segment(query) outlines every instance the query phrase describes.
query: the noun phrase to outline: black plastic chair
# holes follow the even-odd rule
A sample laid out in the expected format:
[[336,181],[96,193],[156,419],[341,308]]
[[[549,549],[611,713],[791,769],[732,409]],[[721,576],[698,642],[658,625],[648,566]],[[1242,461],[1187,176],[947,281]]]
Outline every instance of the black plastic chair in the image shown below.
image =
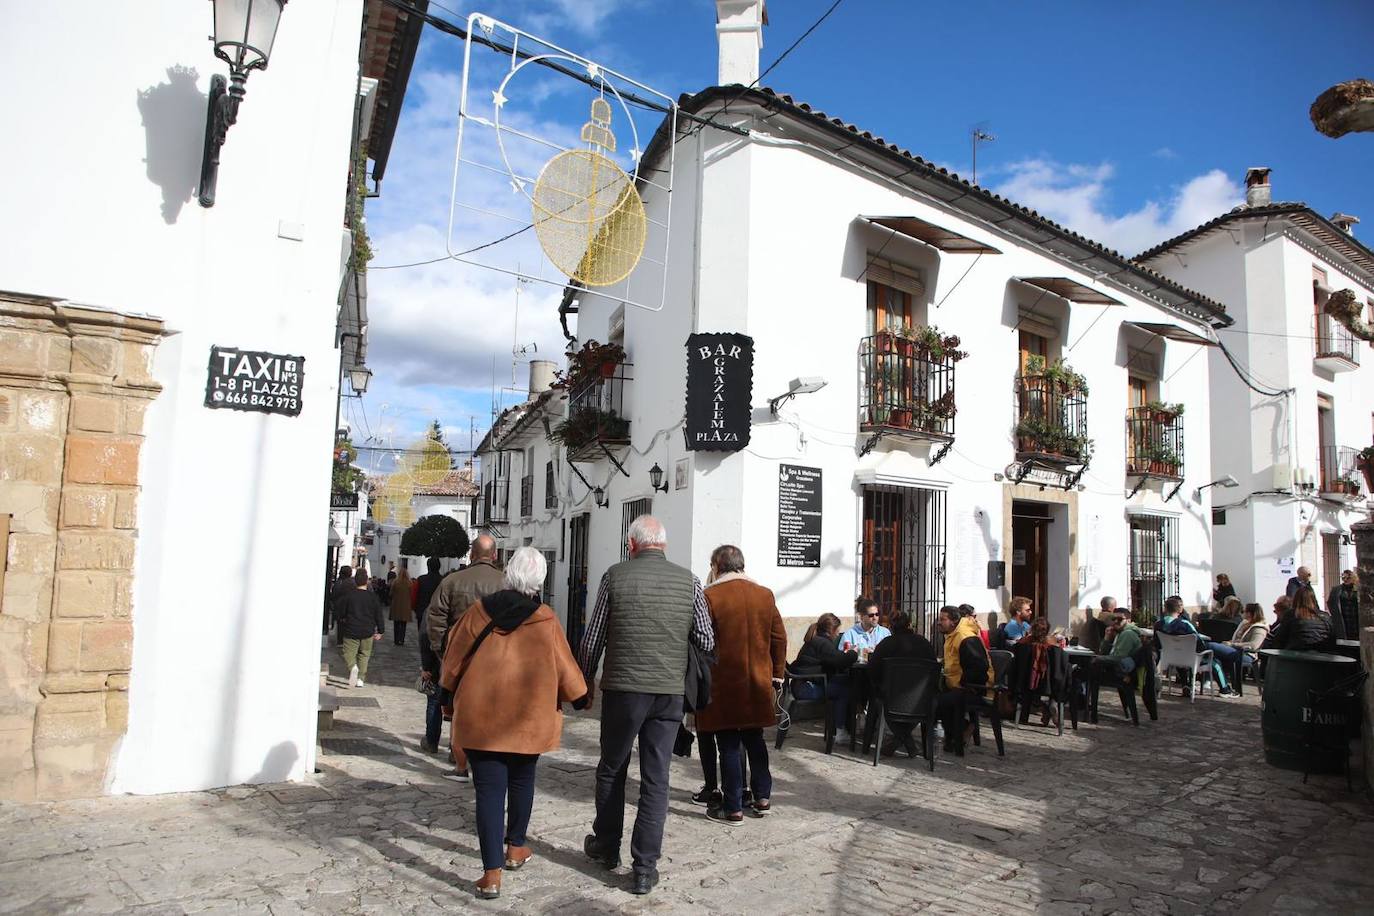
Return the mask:
[[[941,664],[933,660],[900,658],[883,661],[883,686],[870,701],[870,713],[877,723],[876,742],[872,749],[874,767],[878,765],[888,722],[921,727],[923,753],[932,772],[935,766],[935,725],[937,720],[936,703],[941,681]],[[867,754],[870,748],[866,740],[863,752]]]
[[1062,736],[1066,704],[1070,707],[1070,714],[1073,719],[1073,728],[1077,729],[1077,715],[1072,703],[1074,666],[1069,663],[1060,647],[1049,646],[1045,677],[1033,692],[1029,685],[1033,660],[1033,647],[1028,644],[1019,644],[1012,652],[1016,660],[1012,670],[1014,674],[1013,693],[1017,703],[1017,723],[1028,724],[1032,705],[1038,700],[1053,706],[1056,716],[1057,734]]
[[1136,680],[1139,672],[1143,672],[1144,680],[1142,691],[1147,711],[1152,721],[1157,720],[1158,716],[1156,679],[1152,647],[1143,644],[1132,656],[1136,666],[1129,674],[1119,675],[1119,669],[1112,663],[1096,662],[1092,665],[1090,686],[1091,692],[1090,721],[1096,725],[1098,718],[1099,691],[1104,682],[1116,689],[1125,715],[1138,727],[1139,723],[1139,713],[1136,698]]
[[1339,744],[1334,741],[1322,742],[1318,736],[1317,725],[1322,718],[1339,716],[1347,725],[1360,714],[1360,699],[1363,687],[1369,672],[1361,671],[1339,681],[1326,690],[1320,692],[1311,690],[1307,691],[1307,705],[1310,711],[1304,745],[1306,752],[1303,781],[1305,785],[1310,774],[1315,753],[1322,751],[1339,751],[1342,756],[1344,773],[1348,792],[1351,788],[1350,759],[1349,749],[1351,729],[1347,727],[1339,729],[1326,728],[1326,734],[1339,734]]
[[1002,728],[1002,718],[998,708],[997,699],[999,695],[1010,693],[1008,677],[1014,657],[1012,653],[1004,650],[989,650],[993,669],[992,684],[987,688],[970,687],[970,694],[967,701],[968,720],[972,726],[972,737],[974,746],[981,746],[980,715],[986,711],[992,727],[999,756],[1006,756]]
[[[782,696],[786,705],[785,719],[788,724],[779,723],[775,743],[775,749],[781,749],[789,731],[791,723],[799,712],[815,712],[814,707],[819,704],[822,708],[824,720],[824,746],[826,755],[832,753],[836,735],[832,701],[828,695],[829,677],[823,673],[813,674],[796,674],[786,670],[782,690]],[[795,683],[811,683],[818,687],[821,695],[820,699],[802,699],[795,696],[794,687]]]
[[1222,643],[1232,639],[1238,627],[1238,621],[1215,617],[1198,621],[1197,626],[1198,631],[1210,641]]

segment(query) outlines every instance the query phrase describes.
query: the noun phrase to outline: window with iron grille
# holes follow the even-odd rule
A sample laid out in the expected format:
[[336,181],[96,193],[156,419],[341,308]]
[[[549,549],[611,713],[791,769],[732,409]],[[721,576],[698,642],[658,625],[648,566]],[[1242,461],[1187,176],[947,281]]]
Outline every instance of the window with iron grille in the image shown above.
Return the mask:
[[884,617],[899,609],[911,614],[913,628],[924,634],[933,633],[935,617],[945,602],[946,547],[945,543],[946,505],[944,490],[882,486],[865,486],[862,492],[862,529],[858,552],[858,591],[876,601]]
[[521,478],[520,513],[522,518],[528,518],[532,515],[534,482],[534,478],[533,474],[528,474]]
[[628,533],[631,524],[637,517],[652,513],[652,498],[642,498],[623,503],[621,546],[621,561],[629,559],[628,548]]
[[1136,620],[1152,620],[1162,614],[1165,599],[1178,593],[1180,565],[1176,517],[1146,514],[1132,514],[1129,521],[1130,530],[1129,558],[1130,606]]
[[569,528],[568,559],[568,572],[567,611],[565,632],[571,646],[575,647],[580,644],[584,626],[587,594],[589,530],[590,524],[590,513],[582,513],[572,518]]
[[556,490],[554,466],[554,462],[551,460],[546,463],[545,474],[545,492],[544,507],[547,509],[556,509],[558,505],[558,500]]
[[545,604],[552,604],[555,582],[554,576],[557,553],[553,550],[540,550],[546,562],[546,573],[542,587],[542,599]]

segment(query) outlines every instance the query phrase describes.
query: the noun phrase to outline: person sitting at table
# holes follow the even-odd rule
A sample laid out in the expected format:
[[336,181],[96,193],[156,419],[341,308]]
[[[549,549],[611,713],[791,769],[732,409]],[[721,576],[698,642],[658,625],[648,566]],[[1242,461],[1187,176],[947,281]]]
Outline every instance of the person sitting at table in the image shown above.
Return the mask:
[[1275,601],[1274,610],[1279,618],[1262,644],[1260,649],[1285,649],[1329,652],[1335,649],[1335,638],[1327,618],[1317,608],[1312,590],[1299,588],[1296,600],[1284,596]]
[[1227,573],[1218,573],[1216,576],[1216,587],[1213,592],[1212,599],[1213,603],[1219,606],[1224,604],[1228,598],[1236,597],[1236,592]]
[[1003,628],[1008,649],[1014,646],[1031,632],[1031,619],[1033,615],[1033,605],[1031,599],[1018,596],[1011,599],[1008,607],[1009,621]]
[[1162,632],[1171,635],[1192,635],[1196,638],[1199,648],[1211,650],[1213,654],[1212,671],[1222,697],[1235,697],[1240,695],[1228,685],[1224,670],[1233,669],[1239,656],[1239,650],[1226,644],[1209,640],[1198,631],[1194,624],[1183,615],[1182,599],[1174,595],[1165,601]]
[[1232,639],[1227,644],[1241,651],[1233,674],[1237,683],[1243,678],[1245,670],[1253,667],[1259,649],[1263,644],[1269,633],[1269,628],[1262,605],[1255,603],[1250,603],[1244,608],[1242,621]]
[[1059,640],[1051,635],[1051,629],[1047,618],[1040,617],[1031,624],[1028,634],[1018,643],[1026,648],[1027,655],[1018,655],[1018,659],[1029,659],[1025,684],[1030,696],[1039,701],[1043,699],[1042,726],[1049,725],[1053,717],[1054,723],[1058,728],[1057,710],[1045,695],[1050,678],[1049,661],[1051,648],[1060,646]]
[[1359,603],[1358,574],[1353,568],[1342,571],[1339,584],[1332,589],[1328,596],[1327,607],[1336,631],[1335,635],[1337,639],[1359,640]]
[[991,662],[987,648],[983,645],[976,620],[971,616],[964,616],[959,607],[945,606],[940,609],[936,626],[944,636],[943,653],[945,688],[937,698],[937,707],[945,734],[945,748],[963,756],[967,706],[967,699],[989,683],[991,671]]
[[880,616],[877,602],[867,596],[858,598],[855,602],[855,611],[856,623],[838,637],[838,646],[841,651],[856,650],[862,655],[872,651],[878,644],[891,635],[891,631],[879,623]]
[[[875,648],[870,656],[868,664],[868,678],[875,691],[881,692],[883,687],[884,662],[894,659],[921,659],[933,661],[937,658],[933,645],[923,636],[911,629],[911,614],[903,609],[893,613],[890,618],[892,634]],[[911,737],[912,726],[900,723],[889,723],[892,735],[881,752],[886,756],[892,756],[899,740],[913,759],[918,754]]]
[[1231,620],[1239,623],[1243,616],[1244,610],[1244,606],[1238,597],[1232,595],[1225,600],[1217,614],[1217,617],[1224,620]]
[[[841,621],[833,613],[824,613],[808,628],[797,656],[789,667],[791,673],[799,675],[827,674],[827,698],[831,701],[837,725],[835,741],[849,741],[847,707],[850,694],[850,684],[846,672],[858,661],[859,653],[853,649],[842,651],[835,644]],[[799,700],[821,700],[820,688],[815,682],[793,682],[792,693]]]

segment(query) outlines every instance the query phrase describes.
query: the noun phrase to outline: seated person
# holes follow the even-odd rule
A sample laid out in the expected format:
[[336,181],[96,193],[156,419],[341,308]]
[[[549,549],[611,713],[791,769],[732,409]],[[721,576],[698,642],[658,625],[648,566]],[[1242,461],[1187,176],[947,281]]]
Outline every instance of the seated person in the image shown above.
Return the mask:
[[978,633],[985,648],[991,648],[991,635],[988,630],[982,627],[978,622],[976,609],[971,604],[961,604],[958,608],[962,618],[970,618],[974,620],[975,624],[978,628]]
[[[892,634],[873,650],[868,663],[869,680],[876,690],[882,691],[884,662],[894,659],[919,659],[936,661],[934,646],[924,637],[911,629],[911,617],[908,612],[899,610],[891,615]],[[911,738],[912,726],[901,723],[888,723],[893,735],[890,748],[884,746],[883,753],[890,756],[895,750],[896,741],[900,741],[913,758],[918,755]]]
[[1233,595],[1224,601],[1217,614],[1220,619],[1240,621],[1244,612],[1244,606],[1238,597]]
[[1030,633],[1033,610],[1032,602],[1029,598],[1021,597],[1013,597],[1009,604],[1008,612],[1010,620],[1003,628],[1006,639],[1006,646],[1009,650]]
[[1262,606],[1256,602],[1244,606],[1243,618],[1233,638],[1227,644],[1241,651],[1234,670],[1236,680],[1242,679],[1244,670],[1253,666],[1259,649],[1263,644],[1269,633],[1269,628]]
[[1119,609],[1114,612],[1112,623],[1104,636],[1104,653],[1092,660],[1096,667],[1111,667],[1119,678],[1123,678],[1135,670],[1134,654],[1142,647],[1141,633],[1127,611]]
[[1321,651],[1332,651],[1335,647],[1335,638],[1327,619],[1316,606],[1315,596],[1310,588],[1298,588],[1296,598],[1281,597],[1275,601],[1274,610],[1278,619],[1261,645],[1261,649],[1283,649]]
[[940,609],[936,626],[944,636],[943,653],[945,684],[936,704],[945,734],[945,748],[962,756],[964,750],[964,739],[968,698],[986,692],[978,689],[989,684],[991,673],[990,655],[982,642],[977,621],[971,616],[964,616],[959,607],[945,606]]
[[1057,708],[1047,699],[1050,677],[1049,664],[1050,654],[1049,649],[1060,646],[1060,641],[1051,635],[1048,619],[1042,617],[1035,620],[1031,625],[1028,635],[1019,642],[1029,650],[1029,654],[1021,657],[1029,660],[1029,672],[1025,681],[1030,696],[1040,700],[1044,698],[1041,725],[1049,725],[1053,717],[1056,727],[1060,724],[1057,717]]
[[1174,596],[1165,601],[1162,632],[1169,635],[1194,635],[1200,649],[1210,649],[1213,654],[1212,671],[1222,696],[1227,697],[1235,697],[1240,695],[1230,687],[1225,676],[1225,669],[1233,669],[1240,654],[1239,650],[1231,646],[1210,640],[1201,634],[1183,613],[1182,599]]
[[[840,625],[840,620],[835,614],[825,613],[806,631],[801,648],[788,670],[795,675],[827,674],[827,698],[831,701],[837,725],[836,741],[848,741],[846,708],[850,693],[847,677],[841,673],[852,667],[858,659],[858,652],[852,649],[842,652],[836,645],[836,638]],[[792,693],[799,700],[822,700],[819,685],[812,682],[793,682]]]
[[855,602],[856,623],[838,637],[838,645],[841,651],[856,650],[862,655],[874,649],[878,644],[891,635],[891,631],[879,623],[879,612],[877,602],[867,597],[860,597]]

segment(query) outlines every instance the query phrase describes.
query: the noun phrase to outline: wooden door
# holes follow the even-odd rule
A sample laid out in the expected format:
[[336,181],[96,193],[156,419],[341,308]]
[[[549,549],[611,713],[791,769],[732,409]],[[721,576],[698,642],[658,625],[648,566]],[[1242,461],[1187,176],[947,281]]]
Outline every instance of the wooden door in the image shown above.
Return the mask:
[[1331,589],[1340,583],[1340,535],[1333,533],[1325,533],[1321,535],[1322,561],[1322,581],[1316,584],[1318,601],[1325,608],[1325,600]]
[[1035,615],[1040,616],[1046,613],[1047,593],[1047,541],[1050,519],[1045,509],[1032,504],[1014,503],[1013,514],[1011,581],[1012,595],[1030,598],[1033,602]]
[[862,551],[863,573],[861,579],[864,594],[877,602],[885,626],[891,611],[903,607],[903,495],[889,490],[865,489],[863,495],[863,538]]
[[1026,365],[1029,357],[1033,355],[1048,361],[1048,340],[1043,336],[1029,331],[1021,330],[1019,334],[1019,354],[1018,371],[1023,374],[1026,372]]
[[912,304],[912,297],[910,293],[875,281],[868,281],[868,332],[870,336],[884,330],[896,332],[905,326],[913,325]]

